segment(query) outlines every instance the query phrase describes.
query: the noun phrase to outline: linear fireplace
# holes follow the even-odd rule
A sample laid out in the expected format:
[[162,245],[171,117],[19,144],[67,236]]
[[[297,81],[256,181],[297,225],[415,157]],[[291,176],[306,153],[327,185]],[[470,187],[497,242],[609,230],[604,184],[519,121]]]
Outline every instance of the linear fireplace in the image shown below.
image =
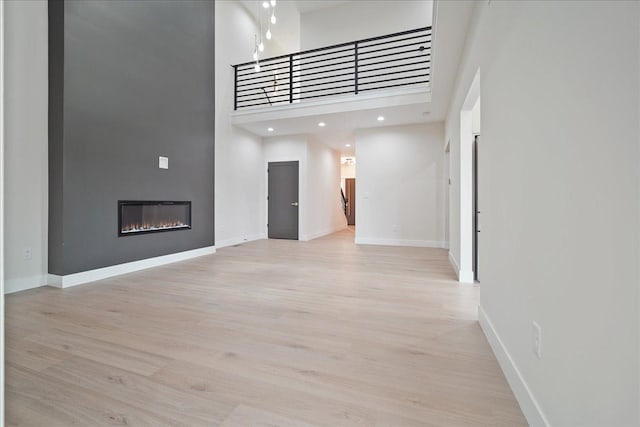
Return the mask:
[[118,236],[127,236],[146,233],[191,229],[191,201],[118,201]]

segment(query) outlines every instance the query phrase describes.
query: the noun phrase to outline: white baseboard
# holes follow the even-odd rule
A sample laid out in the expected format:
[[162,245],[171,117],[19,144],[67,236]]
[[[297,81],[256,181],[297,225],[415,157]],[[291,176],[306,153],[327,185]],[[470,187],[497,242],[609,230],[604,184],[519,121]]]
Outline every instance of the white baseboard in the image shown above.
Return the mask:
[[478,317],[480,325],[491,347],[525,417],[530,426],[549,426],[549,423],[542,410],[523,377],[503,342],[500,338],[485,310],[479,306],[478,309]]
[[441,248],[445,248],[445,242],[441,241],[421,240],[393,239],[381,238],[377,238],[355,237],[355,244],[368,245],[402,246],[417,247]]
[[47,285],[60,288],[65,288],[104,279],[111,277],[146,269],[211,254],[216,252],[216,246],[211,246],[152,258],[151,258],[82,272],[62,276],[49,274]]
[[457,276],[460,283],[467,283],[474,284],[474,276],[472,271],[461,270],[457,261],[453,255],[451,251],[449,251],[449,260]]
[[233,238],[227,239],[220,241],[215,241],[215,247],[218,249],[222,248],[236,245],[262,239],[266,239],[266,234],[262,233],[252,235]]
[[4,293],[7,294],[40,287],[47,285],[46,275],[37,275],[23,278],[5,279]]
[[328,235],[332,234],[345,229],[347,228],[347,225],[344,225],[337,228],[332,229],[314,233],[309,234],[300,236],[299,240],[302,241],[308,241]]
[[466,270],[461,270],[458,275],[459,282],[461,283],[474,284],[475,282],[474,275],[472,271]]
[[459,278],[459,274],[460,270],[459,265],[452,252],[450,251],[449,250],[448,256],[450,263],[454,270],[454,271]]

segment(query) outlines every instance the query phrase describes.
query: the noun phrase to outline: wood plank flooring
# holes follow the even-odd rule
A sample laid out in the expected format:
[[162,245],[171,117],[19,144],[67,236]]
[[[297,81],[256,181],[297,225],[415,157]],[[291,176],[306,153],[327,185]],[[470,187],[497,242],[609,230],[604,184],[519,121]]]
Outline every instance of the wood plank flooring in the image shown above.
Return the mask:
[[219,250],[217,254],[67,289],[42,288],[6,296],[6,423],[10,426],[101,426],[105,425],[192,426],[418,426],[527,425],[476,320],[479,288],[456,283],[444,249],[354,246],[352,231],[348,230],[309,242],[262,240]]

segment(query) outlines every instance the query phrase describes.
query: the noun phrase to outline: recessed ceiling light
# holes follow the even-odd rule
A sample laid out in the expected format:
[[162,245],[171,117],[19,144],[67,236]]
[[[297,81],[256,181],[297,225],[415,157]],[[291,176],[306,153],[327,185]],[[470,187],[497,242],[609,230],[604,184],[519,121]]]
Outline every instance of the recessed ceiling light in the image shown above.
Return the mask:
[[324,127],[327,125],[323,122],[319,122],[318,125],[320,127]]
[[262,4],[263,8],[267,9],[267,7],[268,9],[270,5],[269,2],[265,1]]
[[351,144],[345,144],[345,147],[351,147]]
[[270,127],[266,130],[268,130],[268,132],[273,132],[274,130],[274,128]]
[[377,119],[379,121],[383,121],[385,120],[384,116],[378,116]]

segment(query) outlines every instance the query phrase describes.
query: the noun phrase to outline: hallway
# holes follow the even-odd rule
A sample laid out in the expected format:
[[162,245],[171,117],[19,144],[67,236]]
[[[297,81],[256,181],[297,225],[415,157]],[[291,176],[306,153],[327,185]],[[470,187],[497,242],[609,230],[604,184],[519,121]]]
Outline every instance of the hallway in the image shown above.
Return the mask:
[[314,241],[261,240],[219,250],[217,254],[63,290],[44,287],[7,296],[7,425],[192,425],[328,425],[332,426],[527,425],[476,320],[479,288],[457,283],[444,249],[354,245],[352,231],[346,230]]

